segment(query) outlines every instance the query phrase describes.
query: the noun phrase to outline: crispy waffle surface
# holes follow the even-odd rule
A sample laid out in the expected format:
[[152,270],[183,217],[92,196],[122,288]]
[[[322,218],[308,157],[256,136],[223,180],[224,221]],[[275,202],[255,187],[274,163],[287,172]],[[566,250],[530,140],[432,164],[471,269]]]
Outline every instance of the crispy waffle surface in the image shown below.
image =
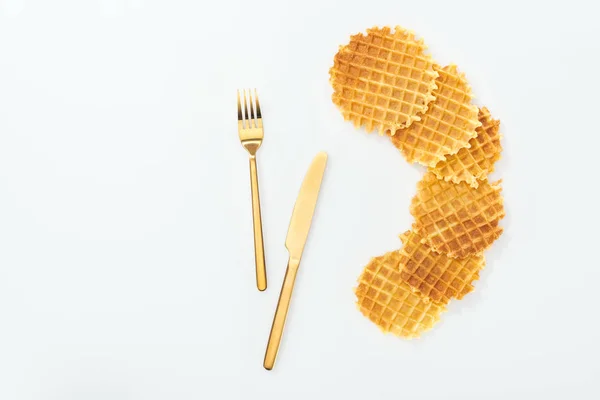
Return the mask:
[[476,189],[464,182],[457,184],[438,179],[433,173],[426,173],[422,180],[417,185],[417,193],[411,202],[410,211],[415,218],[413,228],[433,250],[454,258],[462,258],[482,252],[490,246],[501,234],[503,230],[498,224],[505,214],[501,192],[500,181],[495,183],[481,182]]
[[400,255],[398,251],[392,251],[371,260],[364,269],[359,279],[355,292],[357,299],[357,305],[362,314],[368,318],[384,332],[390,332],[400,337],[407,338],[416,338],[433,327],[439,320],[441,315],[446,309],[446,305],[425,300],[420,294],[414,292],[410,286],[401,278],[399,267]]
[[430,300],[443,304],[447,304],[451,298],[461,299],[474,289],[472,282],[479,279],[479,272],[485,265],[484,257],[480,254],[460,259],[455,259],[434,251],[424,242],[422,237],[413,231],[408,231],[399,236],[404,246],[399,251],[399,267],[401,278],[414,290],[419,292],[425,301]]
[[364,126],[367,132],[377,131],[381,134],[387,131],[394,133],[397,129],[404,128],[421,119],[420,114],[424,113],[434,98],[432,93],[436,87],[436,79],[439,73],[434,70],[434,62],[425,51],[426,47],[422,39],[417,39],[414,33],[397,26],[394,31],[388,27],[367,29],[367,34],[360,33],[352,36],[348,45],[341,46],[334,58],[334,64],[330,71],[330,82],[334,90],[332,100],[338,107],[346,120],[350,120],[357,127]]
[[478,108],[472,102],[471,88],[466,79],[464,74],[459,72],[455,65],[450,65],[443,68],[433,67],[439,74],[436,83],[437,88],[432,92],[435,99],[421,119],[405,129],[399,129],[391,137],[392,143],[398,148],[410,163],[416,162],[429,167],[434,167],[438,162],[446,159],[446,155],[456,154],[461,148],[469,147],[469,141],[477,135],[476,129],[481,125],[478,118]]
[[477,130],[477,136],[469,141],[469,147],[460,149],[457,154],[447,156],[446,160],[438,162],[431,170],[439,179],[443,179],[456,183],[465,182],[474,187],[478,186],[480,181],[486,179],[488,174],[494,171],[494,163],[500,159],[502,148],[500,143],[501,135],[499,132],[500,121],[493,119],[488,109],[484,107],[479,110],[479,120],[482,124]]
[[431,58],[423,41],[412,32],[398,26],[373,28],[350,37],[350,42],[340,47],[328,74],[333,88],[332,100],[345,119],[369,132],[377,131],[380,135],[386,134],[408,162],[424,165],[428,170],[417,186],[417,192],[411,203],[410,212],[415,219],[411,229],[400,235],[402,248],[373,258],[364,268],[354,291],[360,312],[384,331],[408,339],[418,337],[435,326],[451,300],[459,300],[474,290],[474,285],[485,265],[484,253],[503,232],[500,222],[505,215],[500,181],[490,183],[488,177],[502,153],[500,127],[487,108],[474,105],[471,88],[464,74],[453,64],[441,67]]

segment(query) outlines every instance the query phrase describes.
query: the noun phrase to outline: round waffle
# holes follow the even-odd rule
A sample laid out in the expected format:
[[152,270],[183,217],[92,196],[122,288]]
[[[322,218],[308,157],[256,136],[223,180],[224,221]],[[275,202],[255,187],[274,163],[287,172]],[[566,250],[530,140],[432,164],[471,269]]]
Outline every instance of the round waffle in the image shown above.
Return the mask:
[[454,155],[447,156],[445,161],[438,162],[431,170],[439,179],[443,179],[457,183],[465,182],[474,187],[479,186],[479,180],[484,180],[494,169],[494,163],[499,160],[502,149],[500,142],[501,136],[499,132],[500,121],[492,119],[491,115],[488,109],[484,107],[479,110],[479,121],[483,124],[477,130],[477,136],[469,141],[470,147],[460,149],[458,153]]
[[403,338],[414,338],[419,336],[424,332],[432,328],[439,319],[442,312],[446,311],[446,305],[433,302],[425,301],[418,293],[414,293],[408,284],[402,280],[399,270],[400,253],[394,251],[372,259],[363,271],[360,277],[358,286],[355,290],[359,310],[383,331],[392,333]]
[[479,272],[485,265],[484,257],[480,254],[460,259],[455,259],[434,251],[424,242],[422,237],[413,231],[408,231],[400,236],[403,246],[399,251],[399,268],[401,277],[410,287],[419,292],[425,301],[430,300],[447,304],[453,298],[462,299],[465,295],[473,290],[472,282],[479,279]]
[[439,179],[432,173],[426,173],[422,180],[417,184],[417,194],[411,201],[410,212],[415,218],[414,230],[425,240],[434,251],[446,254],[450,257],[462,258],[479,253],[488,248],[501,234],[503,230],[498,226],[499,222],[505,215],[499,182],[491,184],[486,181],[481,182],[476,189],[463,182],[456,184]]
[[398,130],[391,138],[394,145],[399,148],[407,160],[412,163],[416,162],[429,167],[433,167],[447,155],[455,154],[462,148],[469,146],[469,141],[477,135],[476,128],[481,125],[478,119],[478,108],[471,103],[472,98],[471,89],[464,75],[458,72],[456,65],[450,65],[443,68],[433,67],[440,74],[436,81],[437,88],[432,92],[435,99],[421,119],[405,129]]
[[353,122],[356,127],[364,126],[369,133],[376,129],[380,134],[386,131],[394,132],[398,129],[410,126],[412,122],[420,120],[419,114],[426,111],[430,102],[435,99],[432,93],[436,86],[435,80],[438,74],[434,69],[434,63],[430,56],[425,54],[426,47],[422,39],[416,40],[414,33],[397,26],[393,32],[389,27],[379,28],[375,27],[367,30],[367,35],[361,33],[351,36],[349,45],[341,46],[334,59],[334,64],[330,71],[330,81],[334,91],[332,99],[341,111],[345,119]]

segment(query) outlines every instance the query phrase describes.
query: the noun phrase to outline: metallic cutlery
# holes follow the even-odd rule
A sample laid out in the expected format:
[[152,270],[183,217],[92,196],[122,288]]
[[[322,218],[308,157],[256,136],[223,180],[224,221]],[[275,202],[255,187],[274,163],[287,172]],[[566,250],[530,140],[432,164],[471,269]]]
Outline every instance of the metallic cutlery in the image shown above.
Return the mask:
[[[263,130],[262,117],[258,97],[255,89],[253,97],[252,92],[244,90],[241,94],[239,89],[237,95],[238,123],[238,130],[239,136],[242,146],[249,152],[251,188],[253,220],[255,255],[256,277],[257,286],[258,290],[263,291],[267,288],[267,283],[263,237],[260,204],[256,154],[263,140]],[[242,99],[239,97],[242,93]]]
[[326,152],[321,152],[314,158],[304,179],[294,207],[285,244],[289,254],[288,264],[272,326],[267,347],[263,367],[269,371],[273,368],[279,347],[288,311],[297,273],[306,241],[308,236],[322,181],[327,161],[327,156]]

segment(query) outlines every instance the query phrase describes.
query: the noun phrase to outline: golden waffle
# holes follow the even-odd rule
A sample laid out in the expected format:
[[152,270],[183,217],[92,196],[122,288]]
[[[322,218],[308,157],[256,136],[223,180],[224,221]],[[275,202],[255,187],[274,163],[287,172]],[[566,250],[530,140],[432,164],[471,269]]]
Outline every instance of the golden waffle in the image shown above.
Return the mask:
[[494,163],[500,158],[500,154],[502,150],[500,143],[501,136],[499,132],[500,121],[492,119],[491,115],[488,109],[484,107],[479,110],[479,121],[483,124],[477,130],[477,137],[469,141],[470,148],[461,148],[457,154],[448,156],[445,161],[441,161],[431,170],[439,179],[443,179],[457,183],[465,182],[474,187],[478,186],[480,180],[486,179],[487,175],[494,170]]
[[399,148],[407,160],[412,163],[417,162],[426,166],[433,167],[447,155],[456,154],[461,148],[469,146],[469,141],[476,136],[476,128],[481,125],[478,119],[478,108],[471,103],[472,98],[471,89],[464,75],[458,72],[455,65],[450,65],[440,69],[437,65],[433,68],[440,74],[436,81],[437,88],[433,92],[435,99],[421,119],[405,129],[398,130],[391,138],[395,146]]
[[424,301],[419,294],[413,292],[408,284],[402,280],[398,269],[400,257],[399,252],[395,251],[373,258],[365,268],[359,279],[359,283],[355,291],[357,298],[357,304],[361,312],[385,332],[391,332],[398,336],[406,338],[413,338],[432,328],[439,319],[441,313],[447,310],[445,305]]
[[502,228],[498,226],[499,222],[505,215],[501,194],[500,181],[492,184],[486,181],[480,182],[478,188],[474,188],[463,182],[456,184],[439,179],[432,173],[426,173],[422,180],[417,184],[417,194],[411,201],[410,212],[415,218],[414,230],[421,235],[434,251],[443,253],[451,257],[463,258],[481,252],[490,246],[502,234]]
[[414,33],[397,26],[393,33],[389,27],[379,28],[375,27],[367,30],[367,35],[361,33],[351,36],[350,43],[340,48],[334,59],[334,64],[330,71],[330,81],[334,91],[332,99],[341,111],[345,119],[353,122],[356,127],[365,126],[368,133],[376,129],[382,134],[386,130],[393,132],[397,129],[410,126],[412,122],[420,119],[418,114],[426,111],[429,103],[434,99],[432,92],[436,87],[435,81],[438,74],[433,68],[434,63],[429,55],[424,54],[426,47],[422,40],[416,40]]
[[452,297],[460,299],[473,290],[472,282],[479,279],[479,271],[484,267],[485,261],[481,254],[467,257],[463,259],[455,259],[433,251],[426,243],[422,243],[422,237],[412,231],[408,231],[400,236],[403,246],[398,252],[400,256],[399,265],[401,278],[422,295],[426,302],[429,298],[436,302],[448,303]]

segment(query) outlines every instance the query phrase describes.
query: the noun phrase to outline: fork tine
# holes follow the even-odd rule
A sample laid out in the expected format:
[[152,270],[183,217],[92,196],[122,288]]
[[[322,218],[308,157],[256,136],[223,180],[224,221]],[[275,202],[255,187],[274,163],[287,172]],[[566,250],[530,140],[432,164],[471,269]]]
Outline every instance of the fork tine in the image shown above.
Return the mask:
[[245,118],[246,124],[246,128],[252,127],[251,126],[251,121],[248,109],[248,100],[247,96],[246,89],[244,89],[243,94],[244,102]]
[[257,91],[258,90],[254,89],[254,94],[256,105],[255,103],[256,109],[256,118],[260,119],[262,118],[261,113],[258,96],[257,95]]
[[238,117],[238,121],[243,121],[243,117],[240,98],[240,92],[238,88],[237,93],[237,103]]
[[254,100],[252,94],[252,93],[249,89],[248,91],[249,101],[250,115],[250,119],[254,124],[255,128],[257,126],[255,118],[256,118],[256,116],[254,104]]

